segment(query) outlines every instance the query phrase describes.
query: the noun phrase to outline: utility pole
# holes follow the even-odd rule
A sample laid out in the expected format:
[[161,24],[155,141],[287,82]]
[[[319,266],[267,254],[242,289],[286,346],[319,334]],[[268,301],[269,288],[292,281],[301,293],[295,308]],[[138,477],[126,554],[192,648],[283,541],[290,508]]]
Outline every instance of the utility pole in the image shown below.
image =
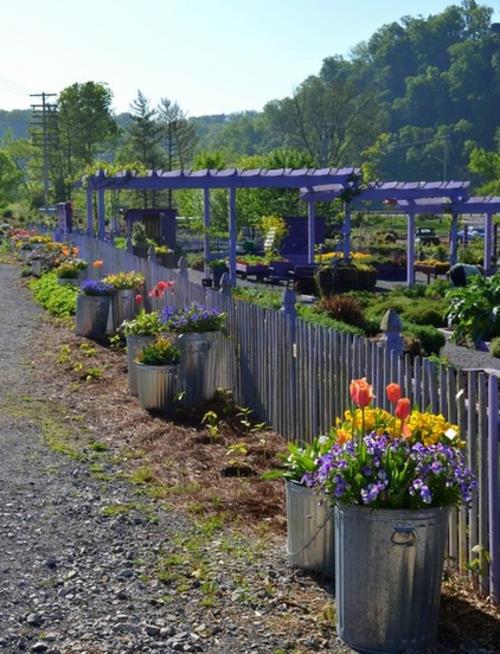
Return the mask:
[[42,147],[43,159],[44,208],[46,212],[48,208],[49,175],[49,147],[53,141],[56,132],[57,104],[48,102],[47,98],[54,97],[58,94],[42,92],[38,94],[30,94],[30,97],[37,98],[41,98],[41,103],[31,104],[32,111],[31,120],[33,143],[36,147]]

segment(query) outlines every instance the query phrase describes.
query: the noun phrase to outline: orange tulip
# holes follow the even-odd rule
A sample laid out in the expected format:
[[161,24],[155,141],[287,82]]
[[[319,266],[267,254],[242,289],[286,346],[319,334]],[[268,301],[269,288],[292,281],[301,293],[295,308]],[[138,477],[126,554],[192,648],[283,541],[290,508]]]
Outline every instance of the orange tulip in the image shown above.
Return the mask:
[[401,397],[401,388],[399,384],[393,383],[389,383],[386,388],[387,397],[391,403],[397,403]]
[[373,392],[373,387],[367,383],[366,378],[361,378],[363,379],[353,380],[350,385],[350,391],[351,397],[353,401],[358,407],[363,408],[369,405],[374,397]]
[[395,409],[395,416],[401,420],[401,421],[405,421],[410,414],[411,410],[411,401],[407,398],[400,398],[397,402]]
[[98,269],[102,267],[103,265],[103,260],[95,260],[92,265],[94,269]]

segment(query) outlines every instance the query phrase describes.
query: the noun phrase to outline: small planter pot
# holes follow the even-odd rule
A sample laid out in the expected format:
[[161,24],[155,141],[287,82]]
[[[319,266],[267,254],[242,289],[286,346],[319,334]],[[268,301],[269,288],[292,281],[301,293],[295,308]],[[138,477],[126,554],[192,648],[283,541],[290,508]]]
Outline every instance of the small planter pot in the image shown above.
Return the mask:
[[31,261],[32,273],[34,277],[39,277],[42,275],[43,269],[43,264],[42,260],[36,259],[35,259]]
[[110,296],[94,296],[79,294],[77,298],[76,317],[76,334],[82,336],[93,338],[102,338],[106,335],[110,306]]
[[208,288],[212,288],[213,284],[213,280],[210,278],[202,278],[201,281],[203,287]]
[[334,526],[334,511],[326,499],[323,499],[311,489],[299,483],[286,480],[287,536],[287,551],[288,561],[291,566],[320,573],[329,578],[333,578],[335,573]]
[[166,268],[173,269],[177,267],[177,261],[179,257],[174,251],[166,253],[156,255],[156,259],[158,264]]
[[447,508],[415,510],[396,510],[374,509],[358,506],[335,506],[335,519],[337,634],[352,648],[358,651],[375,654],[384,653],[423,652],[432,646],[437,634],[441,584],[444,560],[449,512]]
[[222,276],[226,271],[227,273],[227,268],[215,268],[213,269],[212,270],[213,281],[213,285],[217,290],[220,286],[220,283]]
[[121,289],[116,291],[112,294],[111,307],[111,331],[114,332],[117,330],[124,320],[131,320],[135,317],[136,311],[135,297],[137,293],[135,289]]
[[133,254],[136,256],[143,258],[147,258],[149,251],[150,245],[146,243],[147,244],[143,244],[133,245]]
[[32,252],[32,250],[22,249],[20,251],[20,256],[23,263],[29,263]]
[[216,343],[219,336],[218,332],[206,332],[204,333],[187,333],[179,335],[178,341],[182,354],[182,373],[186,392],[185,401],[188,406],[197,407],[205,403],[212,398],[216,390],[217,347]]
[[155,337],[150,335],[132,335],[126,337],[127,349],[127,357],[128,379],[129,390],[131,394],[137,396],[138,393],[137,388],[137,369],[135,364],[135,360],[141,352],[143,348],[151,343],[155,341]]
[[173,410],[176,395],[179,389],[179,365],[161,366],[151,366],[140,363],[134,363],[136,369],[137,387],[139,402],[144,409],[168,412]]

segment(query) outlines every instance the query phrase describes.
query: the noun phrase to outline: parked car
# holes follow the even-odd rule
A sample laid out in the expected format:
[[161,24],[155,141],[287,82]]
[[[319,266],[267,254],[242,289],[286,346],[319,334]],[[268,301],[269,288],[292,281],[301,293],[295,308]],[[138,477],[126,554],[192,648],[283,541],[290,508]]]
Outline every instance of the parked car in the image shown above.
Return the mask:
[[440,245],[440,240],[436,233],[434,229],[429,227],[420,227],[416,229],[416,244],[425,246],[434,245]]
[[[470,241],[479,238],[484,238],[485,232],[484,228],[480,227],[470,227],[467,231],[467,240]],[[460,230],[457,235],[458,242],[463,243],[465,239],[465,230]]]

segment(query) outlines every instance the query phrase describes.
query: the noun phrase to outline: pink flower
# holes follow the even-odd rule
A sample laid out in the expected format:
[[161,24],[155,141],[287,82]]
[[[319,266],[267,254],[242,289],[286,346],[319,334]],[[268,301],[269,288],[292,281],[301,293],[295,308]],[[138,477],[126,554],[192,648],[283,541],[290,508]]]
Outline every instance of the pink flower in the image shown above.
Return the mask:
[[143,298],[141,294],[137,294],[135,297],[135,304],[138,305],[138,306],[142,304],[143,300]]

